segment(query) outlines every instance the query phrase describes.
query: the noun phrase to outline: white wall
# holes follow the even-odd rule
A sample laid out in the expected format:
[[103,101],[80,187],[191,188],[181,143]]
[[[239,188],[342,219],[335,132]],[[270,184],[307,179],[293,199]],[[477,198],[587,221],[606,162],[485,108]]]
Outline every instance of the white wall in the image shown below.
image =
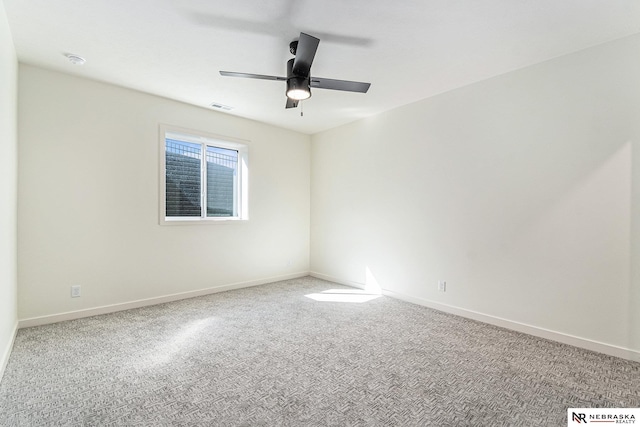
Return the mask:
[[[280,278],[309,271],[310,137],[251,121],[118,87],[21,64],[19,84],[19,223],[18,234],[19,318],[24,319],[233,284]],[[158,127],[161,123],[249,141],[250,220],[245,223],[206,225],[159,226],[159,158]],[[82,297],[70,299],[70,285],[82,285]]]
[[0,380],[9,355],[17,325],[16,226],[17,200],[17,136],[16,132],[17,96],[17,60],[3,4],[0,0]]
[[[487,80],[329,131],[312,136],[311,270],[322,276],[356,284],[375,280],[381,287],[409,299],[450,306],[622,348],[640,350],[640,327],[634,313],[640,312],[638,229],[638,202],[640,130],[640,36],[609,43]],[[447,281],[447,293],[437,292],[437,280]]]

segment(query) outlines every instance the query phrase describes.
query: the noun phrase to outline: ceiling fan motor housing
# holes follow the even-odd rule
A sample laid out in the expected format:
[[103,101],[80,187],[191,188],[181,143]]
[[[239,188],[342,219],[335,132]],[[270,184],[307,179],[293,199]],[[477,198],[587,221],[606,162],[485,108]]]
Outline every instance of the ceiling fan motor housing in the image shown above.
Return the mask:
[[291,42],[289,46],[290,52],[291,54],[296,55],[297,51],[298,44],[298,40],[295,40]]
[[310,84],[310,80],[309,76],[298,76],[293,73],[293,69],[294,57],[287,62],[287,72],[286,93],[287,97],[297,100],[308,99],[311,95]]

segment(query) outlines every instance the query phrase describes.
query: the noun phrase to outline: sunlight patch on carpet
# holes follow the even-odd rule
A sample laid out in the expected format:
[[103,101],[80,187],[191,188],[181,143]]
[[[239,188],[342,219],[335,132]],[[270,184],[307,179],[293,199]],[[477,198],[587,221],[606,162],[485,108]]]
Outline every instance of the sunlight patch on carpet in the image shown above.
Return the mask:
[[319,293],[315,293],[304,295],[308,298],[322,302],[337,302],[360,303],[368,302],[381,296],[379,293],[375,294],[365,290],[337,289],[330,289]]

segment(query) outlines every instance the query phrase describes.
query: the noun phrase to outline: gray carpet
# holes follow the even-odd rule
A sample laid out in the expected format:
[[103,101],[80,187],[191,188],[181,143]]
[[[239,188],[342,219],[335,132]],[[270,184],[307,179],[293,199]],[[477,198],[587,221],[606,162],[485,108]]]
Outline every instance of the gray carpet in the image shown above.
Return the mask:
[[0,388],[0,425],[7,426],[409,426],[566,426],[567,407],[640,407],[640,364],[525,335],[384,297],[361,303],[320,302],[304,296],[330,289],[350,289],[309,277],[79,320],[20,330]]

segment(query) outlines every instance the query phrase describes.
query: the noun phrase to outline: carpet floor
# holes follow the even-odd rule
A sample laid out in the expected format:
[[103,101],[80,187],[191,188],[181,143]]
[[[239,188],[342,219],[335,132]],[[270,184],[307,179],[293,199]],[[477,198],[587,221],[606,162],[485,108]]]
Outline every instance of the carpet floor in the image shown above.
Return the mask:
[[640,364],[503,329],[386,297],[360,302],[336,302],[331,299],[367,300],[358,290],[309,277],[94,317],[19,330],[0,388],[0,426],[567,426],[566,410],[570,407],[640,407]]

